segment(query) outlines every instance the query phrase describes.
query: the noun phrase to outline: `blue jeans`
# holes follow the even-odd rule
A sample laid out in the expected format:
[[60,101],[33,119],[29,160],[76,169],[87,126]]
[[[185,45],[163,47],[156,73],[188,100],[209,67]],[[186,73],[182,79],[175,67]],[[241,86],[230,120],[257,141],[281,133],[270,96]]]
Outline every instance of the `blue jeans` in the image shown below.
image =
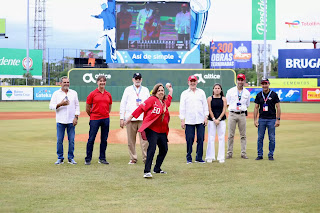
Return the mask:
[[268,156],[270,157],[273,156],[275,148],[275,125],[276,119],[259,119],[258,134],[257,146],[258,156],[263,156],[263,142],[265,134],[266,128],[268,128],[269,144],[269,152]]
[[190,125],[186,124],[185,127],[185,131],[187,146],[187,153],[186,157],[187,161],[192,161],[192,155],[191,157],[192,151],[192,147],[194,142],[195,134],[195,129],[197,129],[197,142],[196,159],[194,160],[199,161],[201,161],[203,156],[203,144],[204,140],[205,128],[204,124],[200,123],[202,124]]
[[64,159],[63,152],[63,142],[65,131],[66,128],[67,130],[68,139],[69,143],[68,154],[68,159],[73,159],[74,157],[74,145],[75,131],[75,127],[72,123],[66,124],[57,123],[57,151],[58,159]]
[[99,159],[102,160],[106,160],[106,155],[107,141],[109,130],[109,126],[110,122],[109,118],[105,118],[107,119],[94,120],[90,120],[89,124],[90,126],[89,134],[89,138],[87,144],[87,149],[86,151],[87,155],[85,159],[86,163],[87,162],[91,161],[95,138],[96,138],[96,135],[99,129],[100,126],[101,128],[101,133],[100,152]]

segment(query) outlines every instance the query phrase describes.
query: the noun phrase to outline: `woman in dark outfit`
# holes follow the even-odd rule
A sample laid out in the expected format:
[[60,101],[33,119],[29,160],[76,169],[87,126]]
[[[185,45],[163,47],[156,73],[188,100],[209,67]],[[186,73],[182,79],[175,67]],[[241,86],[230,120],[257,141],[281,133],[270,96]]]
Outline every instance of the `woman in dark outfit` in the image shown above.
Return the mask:
[[225,159],[225,139],[226,125],[225,121],[226,117],[227,102],[222,90],[222,86],[217,83],[213,87],[213,95],[207,98],[209,111],[208,122],[208,141],[206,155],[206,161],[210,163],[215,160],[215,136],[217,131],[219,143],[219,149],[217,159],[220,163],[224,163]]

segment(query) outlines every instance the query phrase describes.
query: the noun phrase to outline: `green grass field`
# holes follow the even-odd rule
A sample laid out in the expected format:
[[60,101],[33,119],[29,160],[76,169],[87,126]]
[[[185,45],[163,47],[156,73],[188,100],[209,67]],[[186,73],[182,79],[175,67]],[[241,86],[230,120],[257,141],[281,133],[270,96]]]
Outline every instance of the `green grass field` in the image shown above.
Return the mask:
[[[169,173],[165,175],[154,175],[154,179],[148,180],[142,178],[144,165],[141,161],[140,147],[137,146],[139,160],[137,165],[128,165],[129,156],[126,144],[108,144],[107,158],[111,165],[101,165],[97,163],[98,157],[99,143],[95,145],[92,164],[88,166],[84,165],[86,145],[84,141],[76,141],[75,152],[75,159],[79,165],[64,164],[59,166],[54,165],[56,158],[56,140],[55,119],[36,119],[32,120],[0,120],[1,147],[0,152],[1,159],[0,168],[0,212],[184,212],[320,212],[320,172],[319,159],[320,143],[319,137],[320,122],[302,121],[291,121],[281,120],[281,124],[276,133],[276,148],[273,162],[267,160],[255,161],[256,149],[257,130],[253,125],[252,119],[247,120],[247,152],[250,159],[246,160],[240,159],[240,146],[239,139],[235,140],[234,151],[234,158],[222,164],[216,162],[209,164],[195,164],[187,165],[185,160],[186,148],[184,144],[169,144],[169,151],[162,168]],[[48,102],[0,102],[0,112],[19,111],[48,111]],[[298,112],[319,113],[320,104],[294,104],[281,104],[283,112]],[[77,134],[83,134],[88,132],[88,118],[81,118],[76,129]],[[119,117],[111,117],[111,129],[117,129],[119,125]],[[178,117],[172,117],[170,128],[180,129]],[[264,147],[265,159],[268,148],[268,143],[266,138]],[[174,103],[170,111],[178,111],[178,104]],[[115,102],[113,110],[118,112],[119,104]],[[64,146],[67,152],[67,141]],[[82,111],[85,103],[81,103]],[[206,142],[203,149],[205,154]]]

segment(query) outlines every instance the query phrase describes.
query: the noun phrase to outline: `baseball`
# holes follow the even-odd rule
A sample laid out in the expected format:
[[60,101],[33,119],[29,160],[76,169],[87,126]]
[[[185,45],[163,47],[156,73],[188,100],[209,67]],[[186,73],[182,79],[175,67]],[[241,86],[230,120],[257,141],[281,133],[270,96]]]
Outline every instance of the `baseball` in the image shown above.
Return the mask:
[[168,88],[172,85],[170,83],[166,83],[166,88]]

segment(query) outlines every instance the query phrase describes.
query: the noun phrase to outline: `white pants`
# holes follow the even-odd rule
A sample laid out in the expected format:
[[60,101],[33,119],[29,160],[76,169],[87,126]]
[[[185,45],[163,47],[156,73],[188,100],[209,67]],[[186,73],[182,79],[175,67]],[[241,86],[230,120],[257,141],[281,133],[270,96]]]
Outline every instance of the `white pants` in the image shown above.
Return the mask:
[[225,140],[226,124],[225,120],[220,121],[219,125],[217,127],[214,122],[209,120],[208,123],[208,141],[206,155],[206,160],[215,160],[215,136],[217,131],[219,143],[219,149],[218,153],[217,160],[225,160]]
[[116,33],[115,28],[111,28],[113,29],[107,30],[102,31],[99,38],[97,42],[97,44],[101,45],[106,35],[107,38],[108,36],[111,45],[114,49],[116,48],[115,33]]

